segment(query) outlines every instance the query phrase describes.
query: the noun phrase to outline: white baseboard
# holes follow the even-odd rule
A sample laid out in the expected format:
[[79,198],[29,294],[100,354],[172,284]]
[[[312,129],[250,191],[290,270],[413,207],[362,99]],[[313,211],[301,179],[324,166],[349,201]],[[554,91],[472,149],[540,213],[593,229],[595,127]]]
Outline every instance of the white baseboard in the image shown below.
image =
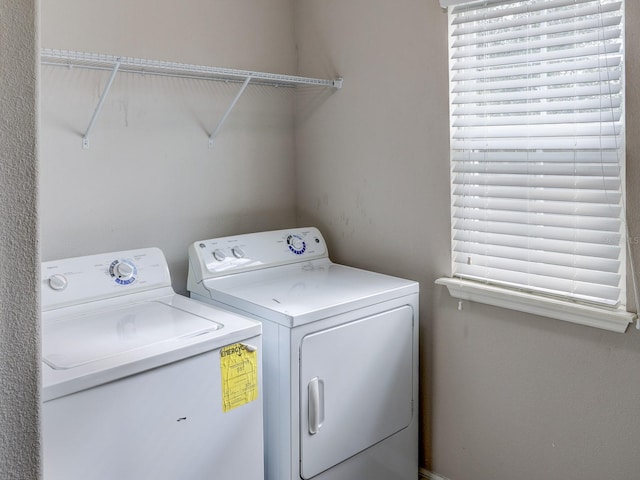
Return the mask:
[[419,472],[419,479],[422,480],[450,480],[446,478],[420,467]]

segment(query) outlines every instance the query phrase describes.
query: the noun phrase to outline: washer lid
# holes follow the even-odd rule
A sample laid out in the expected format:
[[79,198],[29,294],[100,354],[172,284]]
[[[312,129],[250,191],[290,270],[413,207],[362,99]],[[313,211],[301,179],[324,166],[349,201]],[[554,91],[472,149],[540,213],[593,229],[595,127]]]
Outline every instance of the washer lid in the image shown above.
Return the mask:
[[46,401],[84,390],[236,343],[248,341],[261,335],[261,323],[174,293],[160,297],[152,297],[153,291],[134,295],[135,300],[120,297],[43,312],[43,381],[42,398]]
[[160,344],[174,339],[195,336],[222,328],[222,325],[206,318],[161,302],[151,301],[142,303],[125,305],[116,308],[66,317],[43,325],[43,361],[54,369],[68,369]]
[[287,326],[295,326],[325,318],[383,301],[418,292],[417,282],[332,263],[328,258],[320,260],[258,270],[203,281],[212,299],[256,316],[274,321]]

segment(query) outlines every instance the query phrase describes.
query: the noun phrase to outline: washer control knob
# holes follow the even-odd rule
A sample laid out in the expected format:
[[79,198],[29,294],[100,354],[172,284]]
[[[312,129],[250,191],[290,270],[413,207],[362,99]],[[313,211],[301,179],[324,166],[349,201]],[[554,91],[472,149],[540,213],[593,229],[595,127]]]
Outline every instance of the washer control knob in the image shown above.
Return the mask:
[[134,267],[130,264],[126,262],[120,262],[114,266],[113,271],[116,277],[122,280],[127,280],[134,276]]
[[68,283],[67,279],[64,275],[60,274],[55,274],[48,278],[49,287],[54,290],[59,291],[63,290],[67,287]]
[[135,264],[128,260],[114,260],[110,265],[108,271],[109,274],[116,283],[120,285],[130,285],[136,281],[137,271]]
[[239,259],[245,257],[245,253],[241,248],[236,246],[232,248],[232,252],[235,257]]
[[213,253],[214,258],[218,261],[221,262],[226,259],[226,254],[221,250],[219,249],[215,249]]

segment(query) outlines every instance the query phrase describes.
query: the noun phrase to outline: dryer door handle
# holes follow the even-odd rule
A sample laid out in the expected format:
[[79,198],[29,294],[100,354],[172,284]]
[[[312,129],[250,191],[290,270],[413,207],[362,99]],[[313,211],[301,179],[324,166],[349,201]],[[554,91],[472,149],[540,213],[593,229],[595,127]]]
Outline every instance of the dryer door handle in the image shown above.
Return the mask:
[[324,421],[324,381],[315,376],[308,384],[308,409],[309,431],[311,435],[317,434]]

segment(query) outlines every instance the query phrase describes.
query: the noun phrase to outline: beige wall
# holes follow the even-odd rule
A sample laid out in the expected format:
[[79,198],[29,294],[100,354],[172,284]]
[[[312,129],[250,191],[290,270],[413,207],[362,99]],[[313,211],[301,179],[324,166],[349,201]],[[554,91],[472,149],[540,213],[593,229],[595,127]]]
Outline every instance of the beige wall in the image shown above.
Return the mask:
[[[240,84],[119,73],[92,132],[89,150],[81,149],[81,139],[110,73],[42,66],[42,112],[40,204],[43,260],[149,246],[160,247],[168,258],[175,290],[186,293],[187,247],[193,241],[224,235],[273,228],[284,228],[294,224],[293,90],[249,85],[210,149],[207,139],[240,88]],[[107,3],[65,0],[42,3],[42,47],[196,64],[290,74],[296,71],[292,0],[246,1],[220,0],[216,1],[190,0],[188,6],[171,1],[119,0]]]
[[[449,273],[448,109],[447,104],[446,14],[435,0],[403,0],[397,3],[380,0],[298,0],[296,15],[301,75],[329,75],[336,72],[345,77],[344,88],[310,115],[304,111],[304,98],[296,124],[299,221],[324,229],[335,260],[375,270],[404,276],[421,281],[421,341],[422,439],[423,465],[453,480],[579,480],[590,479],[627,480],[638,477],[640,461],[636,446],[640,443],[640,384],[637,373],[640,362],[640,332],[631,327],[625,335],[466,302],[462,312],[443,287],[434,286],[434,280]],[[639,66],[637,37],[640,14],[638,2],[628,1],[629,197],[632,232],[638,229],[638,125],[639,93],[633,82]]]
[[[637,366],[640,361],[640,336],[634,328],[622,335],[469,303],[459,312],[453,299],[432,281],[448,272],[449,257],[446,35],[446,17],[435,0],[296,0],[202,2],[180,13],[168,2],[122,2],[98,9],[74,0],[43,4],[43,46],[295,73],[297,39],[299,75],[345,76],[345,87],[335,94],[309,89],[296,96],[296,116],[292,123],[293,95],[256,87],[211,151],[206,147],[206,135],[234,93],[231,85],[126,78],[118,82],[96,126],[90,151],[80,149],[80,138],[106,79],[98,73],[43,69],[40,197],[43,259],[154,244],[168,251],[176,288],[183,291],[187,243],[197,237],[285,226],[291,223],[297,203],[299,224],[315,224],[325,232],[335,260],[421,281],[422,445],[424,465],[453,480],[601,479],[628,480],[640,470]],[[2,169],[2,208],[3,225],[0,354],[2,422],[0,474],[1,478],[35,478],[37,470],[37,315],[35,197],[33,63],[23,61],[33,55],[35,12],[33,6],[9,1],[1,10],[3,85],[3,100],[16,108],[2,125]],[[638,117],[640,94],[628,88],[629,201],[633,235],[638,236]],[[630,0],[627,6],[629,80],[638,72],[637,29],[640,7]]]
[[40,376],[39,345],[39,291],[38,286],[39,266],[37,216],[37,117],[36,113],[37,91],[37,2],[7,0],[0,3],[0,128],[0,476],[3,480],[24,479],[29,480],[38,478],[40,468],[39,455],[39,380]]
[[448,152],[446,21],[436,1],[404,0],[400,3],[381,0],[298,0],[295,18],[300,62],[300,74],[326,76],[337,74],[344,76],[344,87],[310,114],[306,110],[306,95],[299,101],[296,122],[297,172],[299,223],[317,225],[327,237],[333,260],[421,281],[421,398],[423,450],[428,461],[431,453],[431,384],[433,372],[433,329],[434,293],[433,280],[446,271],[449,265]]

